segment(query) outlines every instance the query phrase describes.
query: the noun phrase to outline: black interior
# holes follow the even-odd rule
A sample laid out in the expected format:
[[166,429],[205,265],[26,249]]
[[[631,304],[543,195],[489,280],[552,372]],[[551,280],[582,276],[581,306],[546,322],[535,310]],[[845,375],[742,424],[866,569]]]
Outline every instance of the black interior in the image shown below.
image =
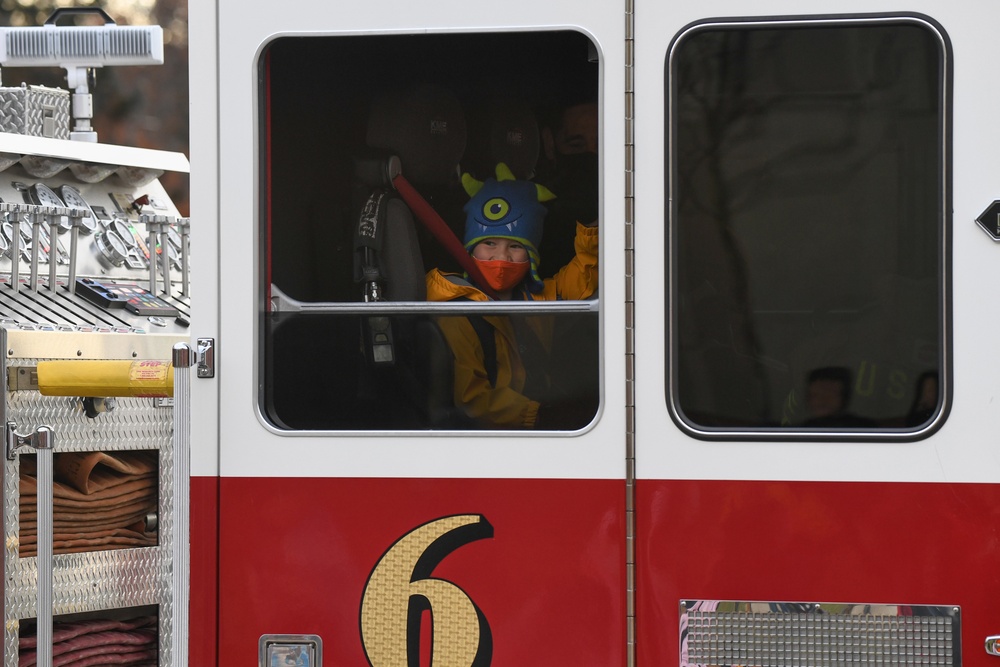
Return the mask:
[[[577,100],[596,100],[599,68],[590,39],[574,31],[554,32],[279,38],[266,47],[260,62],[260,233],[262,294],[271,283],[296,300],[308,302],[362,302],[364,287],[357,279],[355,240],[360,208],[375,186],[358,170],[359,160],[381,160],[391,154],[403,157],[403,173],[460,238],[464,219],[461,209],[467,199],[458,177],[465,170],[482,180],[492,174],[498,159],[510,163],[520,177],[545,177],[545,161],[539,159],[538,127],[551,122],[552,110]],[[373,363],[364,343],[369,322],[362,316],[270,314],[262,303],[263,411],[279,428],[316,430],[466,428],[472,426],[450,406],[450,357],[441,347],[431,318],[401,315],[389,317],[394,347],[392,364]],[[595,415],[598,401],[597,315],[558,317],[555,350],[548,371],[575,387],[564,428],[581,428]],[[435,267],[455,272],[457,264],[419,224],[413,226],[418,240],[416,275]],[[525,128],[525,143],[515,151],[504,151],[495,137],[503,122]],[[418,121],[444,119],[449,136],[424,139],[408,129],[416,114]],[[545,267],[541,271],[547,275],[559,267]]]

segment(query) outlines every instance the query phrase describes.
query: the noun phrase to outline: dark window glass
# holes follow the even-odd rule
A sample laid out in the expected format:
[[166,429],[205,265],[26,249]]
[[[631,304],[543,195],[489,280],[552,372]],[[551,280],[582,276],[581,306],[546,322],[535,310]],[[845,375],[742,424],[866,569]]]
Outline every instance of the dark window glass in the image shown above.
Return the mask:
[[[465,226],[472,178],[488,193],[487,180],[533,181],[526,194],[534,217],[502,218],[521,204],[491,198],[481,205],[494,229],[517,243],[529,238],[536,255],[520,247],[531,268],[524,279],[537,286],[580,255],[578,234],[587,237],[588,270],[596,271],[597,237],[575,224],[595,222],[598,209],[597,100],[599,64],[591,41],[580,32],[559,32],[342,36],[283,36],[267,44],[260,57],[258,127],[259,234],[261,411],[275,427],[288,430],[581,429],[596,416],[599,395],[596,275],[586,290],[545,291],[545,301],[516,312],[502,299],[468,315],[476,294],[455,289],[449,279],[462,283],[465,267],[438,237],[450,233],[465,257],[493,233],[471,235]],[[419,200],[408,199],[396,181],[397,165]],[[440,217],[440,227],[431,231],[419,221],[428,210]],[[435,268],[452,276],[432,283],[424,277]],[[496,378],[490,381],[488,367],[496,365]],[[554,200],[533,185],[543,184]]]
[[947,48],[942,34],[921,18],[712,24],[696,26],[677,39],[668,60],[669,213],[670,379],[672,405],[681,422],[700,435],[736,431],[808,434],[911,433],[931,425],[943,411],[946,356],[947,214],[946,170]]

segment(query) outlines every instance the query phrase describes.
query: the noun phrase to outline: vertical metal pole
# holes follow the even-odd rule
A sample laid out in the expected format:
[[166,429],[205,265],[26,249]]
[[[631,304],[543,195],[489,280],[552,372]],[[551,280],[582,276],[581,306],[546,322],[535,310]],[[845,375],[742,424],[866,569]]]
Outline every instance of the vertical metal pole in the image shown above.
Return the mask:
[[20,224],[23,216],[20,205],[14,205],[14,211],[11,218],[12,230],[12,237],[11,242],[13,246],[11,250],[11,276],[12,286],[15,294],[18,294],[20,289],[19,280],[19,268],[21,253],[21,247]]
[[29,216],[32,226],[31,232],[30,271],[30,288],[33,292],[38,290],[38,279],[40,260],[40,226],[44,218],[43,209],[40,207],[34,207]]
[[69,265],[69,270],[67,286],[71,294],[75,294],[75,286],[77,274],[77,264],[80,229],[82,224],[84,213],[78,209],[71,209],[70,214],[72,224],[70,232],[71,234],[71,241]]
[[173,483],[174,493],[173,516],[173,550],[172,587],[171,591],[173,603],[172,664],[178,667],[184,667],[188,662],[188,630],[189,620],[188,597],[189,580],[190,492],[191,368],[195,362],[195,353],[192,347],[185,343],[178,343],[173,347],[174,385],[173,429]]
[[49,216],[49,274],[48,287],[50,291],[55,291],[57,286],[58,242],[59,228],[60,208],[54,207],[50,207],[47,212]]
[[182,279],[181,294],[186,297],[190,297],[189,255],[190,251],[190,218],[180,218],[177,222],[181,237],[182,243],[181,251]]
[[53,503],[54,469],[53,455],[54,433],[49,426],[40,426],[37,430],[37,438],[34,444],[37,458],[37,583],[36,617],[37,621],[37,646],[36,663],[38,667],[52,667],[53,631]]
[[168,249],[169,240],[167,230],[169,226],[169,222],[159,225],[159,248],[160,246],[159,260],[161,264],[164,291],[168,299],[172,296],[172,288],[170,278],[170,259]]
[[147,241],[149,257],[149,269],[150,273],[149,288],[150,295],[156,296],[157,292],[157,268],[158,260],[156,254],[156,234],[154,230],[154,216],[146,215],[140,215],[140,222],[145,225],[147,233]]

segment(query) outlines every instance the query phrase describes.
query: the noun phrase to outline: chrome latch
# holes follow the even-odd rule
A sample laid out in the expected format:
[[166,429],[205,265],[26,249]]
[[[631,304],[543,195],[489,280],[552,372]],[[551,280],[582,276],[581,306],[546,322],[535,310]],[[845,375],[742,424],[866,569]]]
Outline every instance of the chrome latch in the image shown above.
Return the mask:
[[215,343],[213,338],[197,338],[197,378],[214,378],[215,374]]
[[1000,635],[986,637],[985,644],[985,650],[987,654],[994,656],[1000,656]]
[[51,427],[44,425],[40,426],[29,434],[21,434],[16,432],[16,423],[10,420],[6,424],[6,458],[13,461],[22,449],[31,448],[36,450],[51,449],[54,443],[54,431]]

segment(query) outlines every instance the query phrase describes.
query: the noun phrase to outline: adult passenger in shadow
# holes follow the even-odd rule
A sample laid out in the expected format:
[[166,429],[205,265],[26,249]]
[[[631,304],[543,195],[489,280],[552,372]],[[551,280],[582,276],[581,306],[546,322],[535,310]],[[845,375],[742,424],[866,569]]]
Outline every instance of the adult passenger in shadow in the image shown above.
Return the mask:
[[[540,135],[542,152],[536,179],[556,193],[557,199],[547,203],[546,231],[539,247],[539,253],[549,270],[568,264],[575,255],[575,234],[577,224],[596,225],[599,215],[599,107],[594,94],[585,88],[565,94],[540,114]],[[554,382],[563,387],[563,391],[580,396],[580,411],[585,414],[596,412],[599,402],[599,341],[598,318],[592,314],[569,314],[557,318],[553,336],[554,343],[551,360]]]
[[871,427],[875,425],[872,420],[850,413],[848,407],[850,401],[852,378],[850,370],[844,367],[821,367],[810,372],[807,379],[806,394],[806,407],[810,415],[802,425],[811,428],[858,428]]
[[562,267],[575,256],[574,240],[576,222],[586,225],[592,224],[598,219],[599,193],[599,167],[598,150],[599,112],[596,100],[586,97],[582,99],[569,98],[543,114],[542,127],[540,131],[543,159],[539,165],[536,180],[558,194],[558,198],[549,203],[546,219],[546,232],[538,251],[549,266]]

